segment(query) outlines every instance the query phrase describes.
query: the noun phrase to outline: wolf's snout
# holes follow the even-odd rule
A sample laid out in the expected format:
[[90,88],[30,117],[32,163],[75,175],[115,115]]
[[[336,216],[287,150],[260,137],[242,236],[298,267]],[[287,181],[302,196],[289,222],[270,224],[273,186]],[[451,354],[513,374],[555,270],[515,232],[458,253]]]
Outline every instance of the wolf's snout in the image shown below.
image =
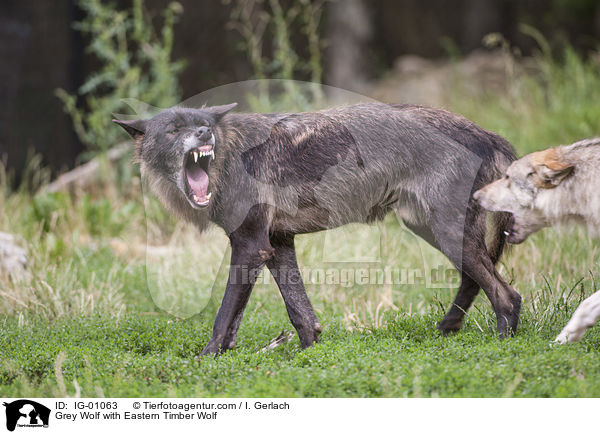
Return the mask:
[[206,126],[201,126],[196,132],[196,136],[201,140],[206,141],[211,137],[211,133],[210,128]]
[[483,195],[482,190],[477,190],[473,195],[473,200],[474,198],[475,202],[479,202],[482,196]]

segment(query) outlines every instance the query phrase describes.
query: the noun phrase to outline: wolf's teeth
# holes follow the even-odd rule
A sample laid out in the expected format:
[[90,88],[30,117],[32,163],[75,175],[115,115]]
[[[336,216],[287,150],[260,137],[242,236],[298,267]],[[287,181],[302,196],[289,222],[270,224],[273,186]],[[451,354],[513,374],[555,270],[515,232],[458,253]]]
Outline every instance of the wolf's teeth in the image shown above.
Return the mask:
[[198,152],[193,151],[195,152],[193,152],[194,162],[197,163],[198,159]]
[[212,192],[210,192],[210,194],[209,192],[207,196],[206,194],[206,200],[209,200],[211,198],[212,194]]
[[213,161],[215,158],[214,154],[214,150],[212,150],[211,149],[210,154],[212,158]]
[[507,236],[509,236],[509,234],[510,236],[509,231],[504,231],[504,235]]

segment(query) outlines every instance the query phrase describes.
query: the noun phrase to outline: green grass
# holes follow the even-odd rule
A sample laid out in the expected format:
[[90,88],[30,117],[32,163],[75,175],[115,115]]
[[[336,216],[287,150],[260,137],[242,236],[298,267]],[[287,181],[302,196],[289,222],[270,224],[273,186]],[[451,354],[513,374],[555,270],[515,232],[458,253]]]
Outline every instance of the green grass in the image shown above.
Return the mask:
[[341,318],[328,315],[322,343],[301,352],[296,341],[262,354],[259,349],[278,333],[286,317],[276,305],[247,318],[240,333],[239,348],[216,359],[208,358],[198,361],[194,358],[210,335],[209,322],[193,320],[172,320],[162,317],[127,316],[116,322],[99,317],[61,319],[53,323],[33,322],[24,329],[14,320],[3,323],[0,338],[3,351],[2,368],[0,372],[0,395],[23,396],[134,396],[261,396],[360,397],[383,396],[500,397],[597,396],[600,389],[600,366],[597,362],[600,343],[597,331],[593,331],[583,343],[566,347],[551,347],[548,342],[555,330],[549,328],[540,333],[531,326],[532,318],[526,313],[523,328],[517,337],[500,342],[491,329],[479,330],[472,318],[461,333],[448,338],[442,338],[434,331],[439,315],[408,316],[404,315],[389,317],[382,328],[366,333],[346,331]]
[[[520,327],[516,337],[500,341],[495,332],[495,318],[487,299],[481,294],[467,315],[463,331],[445,339],[434,328],[450,304],[456,289],[432,288],[418,280],[399,284],[358,284],[350,279],[332,283],[307,281],[307,289],[323,325],[322,343],[301,352],[297,338],[269,352],[259,351],[283,330],[293,330],[273,280],[258,284],[248,305],[236,348],[218,358],[195,359],[210,337],[212,322],[224,287],[227,240],[217,230],[200,235],[170,219],[155,200],[144,197],[136,181],[124,186],[108,185],[86,195],[10,193],[2,180],[0,198],[0,230],[19,234],[30,255],[29,274],[19,283],[0,277],[0,395],[7,396],[456,396],[600,396],[599,327],[590,330],[581,343],[558,347],[549,345],[582,299],[598,289],[594,278],[600,274],[598,243],[580,229],[562,232],[547,228],[505,254],[498,269],[524,297]],[[506,137],[515,145],[519,154],[600,134],[600,73],[596,64],[585,62],[568,50],[560,63],[541,58],[537,74],[513,78],[504,93],[460,99],[460,82],[456,87],[457,97],[447,107]],[[337,270],[392,268],[425,272],[438,266],[449,267],[448,262],[391,217],[378,226],[341,228],[335,231],[298,237],[298,255],[302,268]]]

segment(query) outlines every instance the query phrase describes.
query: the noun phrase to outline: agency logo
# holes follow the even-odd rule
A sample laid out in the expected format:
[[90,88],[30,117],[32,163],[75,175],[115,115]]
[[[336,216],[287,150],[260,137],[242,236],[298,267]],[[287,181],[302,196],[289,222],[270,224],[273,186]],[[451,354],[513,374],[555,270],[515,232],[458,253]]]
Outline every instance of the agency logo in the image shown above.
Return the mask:
[[22,399],[23,400],[17,400],[10,403],[2,403],[6,408],[6,426],[9,431],[14,431],[16,427],[23,427],[30,428],[43,427],[48,428],[49,420],[51,410],[43,405],[34,401]]

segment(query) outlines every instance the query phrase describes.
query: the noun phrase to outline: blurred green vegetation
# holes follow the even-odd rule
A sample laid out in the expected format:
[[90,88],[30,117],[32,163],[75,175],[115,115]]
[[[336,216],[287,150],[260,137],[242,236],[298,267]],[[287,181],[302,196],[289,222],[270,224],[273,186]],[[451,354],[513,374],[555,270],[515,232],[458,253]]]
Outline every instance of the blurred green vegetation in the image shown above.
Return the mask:
[[[302,0],[292,3],[291,7],[282,7],[280,0],[268,0],[269,9],[264,7],[263,2],[254,0],[233,0],[230,19],[228,26],[239,33],[242,38],[241,50],[247,54],[253,69],[253,78],[259,80],[272,80],[259,83],[258,95],[248,95],[249,105],[253,111],[263,112],[270,111],[306,111],[323,105],[325,96],[321,85],[323,77],[322,56],[322,41],[320,24],[324,0],[314,1]],[[307,59],[300,56],[297,51],[300,38],[307,48]],[[274,97],[272,86],[274,80],[279,80],[280,88]],[[308,79],[310,83],[295,81]]]
[[[61,89],[56,90],[56,94],[63,102],[65,110],[72,119],[74,129],[80,141],[86,145],[93,156],[99,151],[105,151],[125,136],[111,124],[112,115],[129,111],[126,99],[133,100],[134,109],[140,106],[136,101],[161,108],[167,108],[180,101],[181,92],[178,82],[178,76],[184,66],[184,61],[172,61],[173,29],[178,17],[183,11],[181,5],[176,2],[169,3],[162,13],[162,26],[158,32],[154,29],[151,18],[145,12],[143,0],[134,0],[131,10],[117,9],[114,3],[107,3],[100,0],[79,0],[78,5],[85,13],[85,17],[75,24],[76,29],[85,34],[91,42],[87,51],[97,59],[99,66],[78,90],[77,95],[72,95]],[[133,113],[141,117],[147,113]]]
[[[589,137],[600,135],[600,63],[599,52],[594,56],[582,57],[569,44],[553,55],[548,43],[538,31],[524,25],[522,29],[536,39],[540,48],[538,54],[533,57],[533,64],[527,72],[510,75],[504,92],[483,90],[475,99],[461,97],[461,90],[464,83],[457,82],[448,108],[458,112],[477,123],[507,138],[515,147],[519,155],[553,146],[570,143]],[[514,57],[507,41],[503,41],[505,63],[509,71],[514,70],[514,63],[523,60]]]

